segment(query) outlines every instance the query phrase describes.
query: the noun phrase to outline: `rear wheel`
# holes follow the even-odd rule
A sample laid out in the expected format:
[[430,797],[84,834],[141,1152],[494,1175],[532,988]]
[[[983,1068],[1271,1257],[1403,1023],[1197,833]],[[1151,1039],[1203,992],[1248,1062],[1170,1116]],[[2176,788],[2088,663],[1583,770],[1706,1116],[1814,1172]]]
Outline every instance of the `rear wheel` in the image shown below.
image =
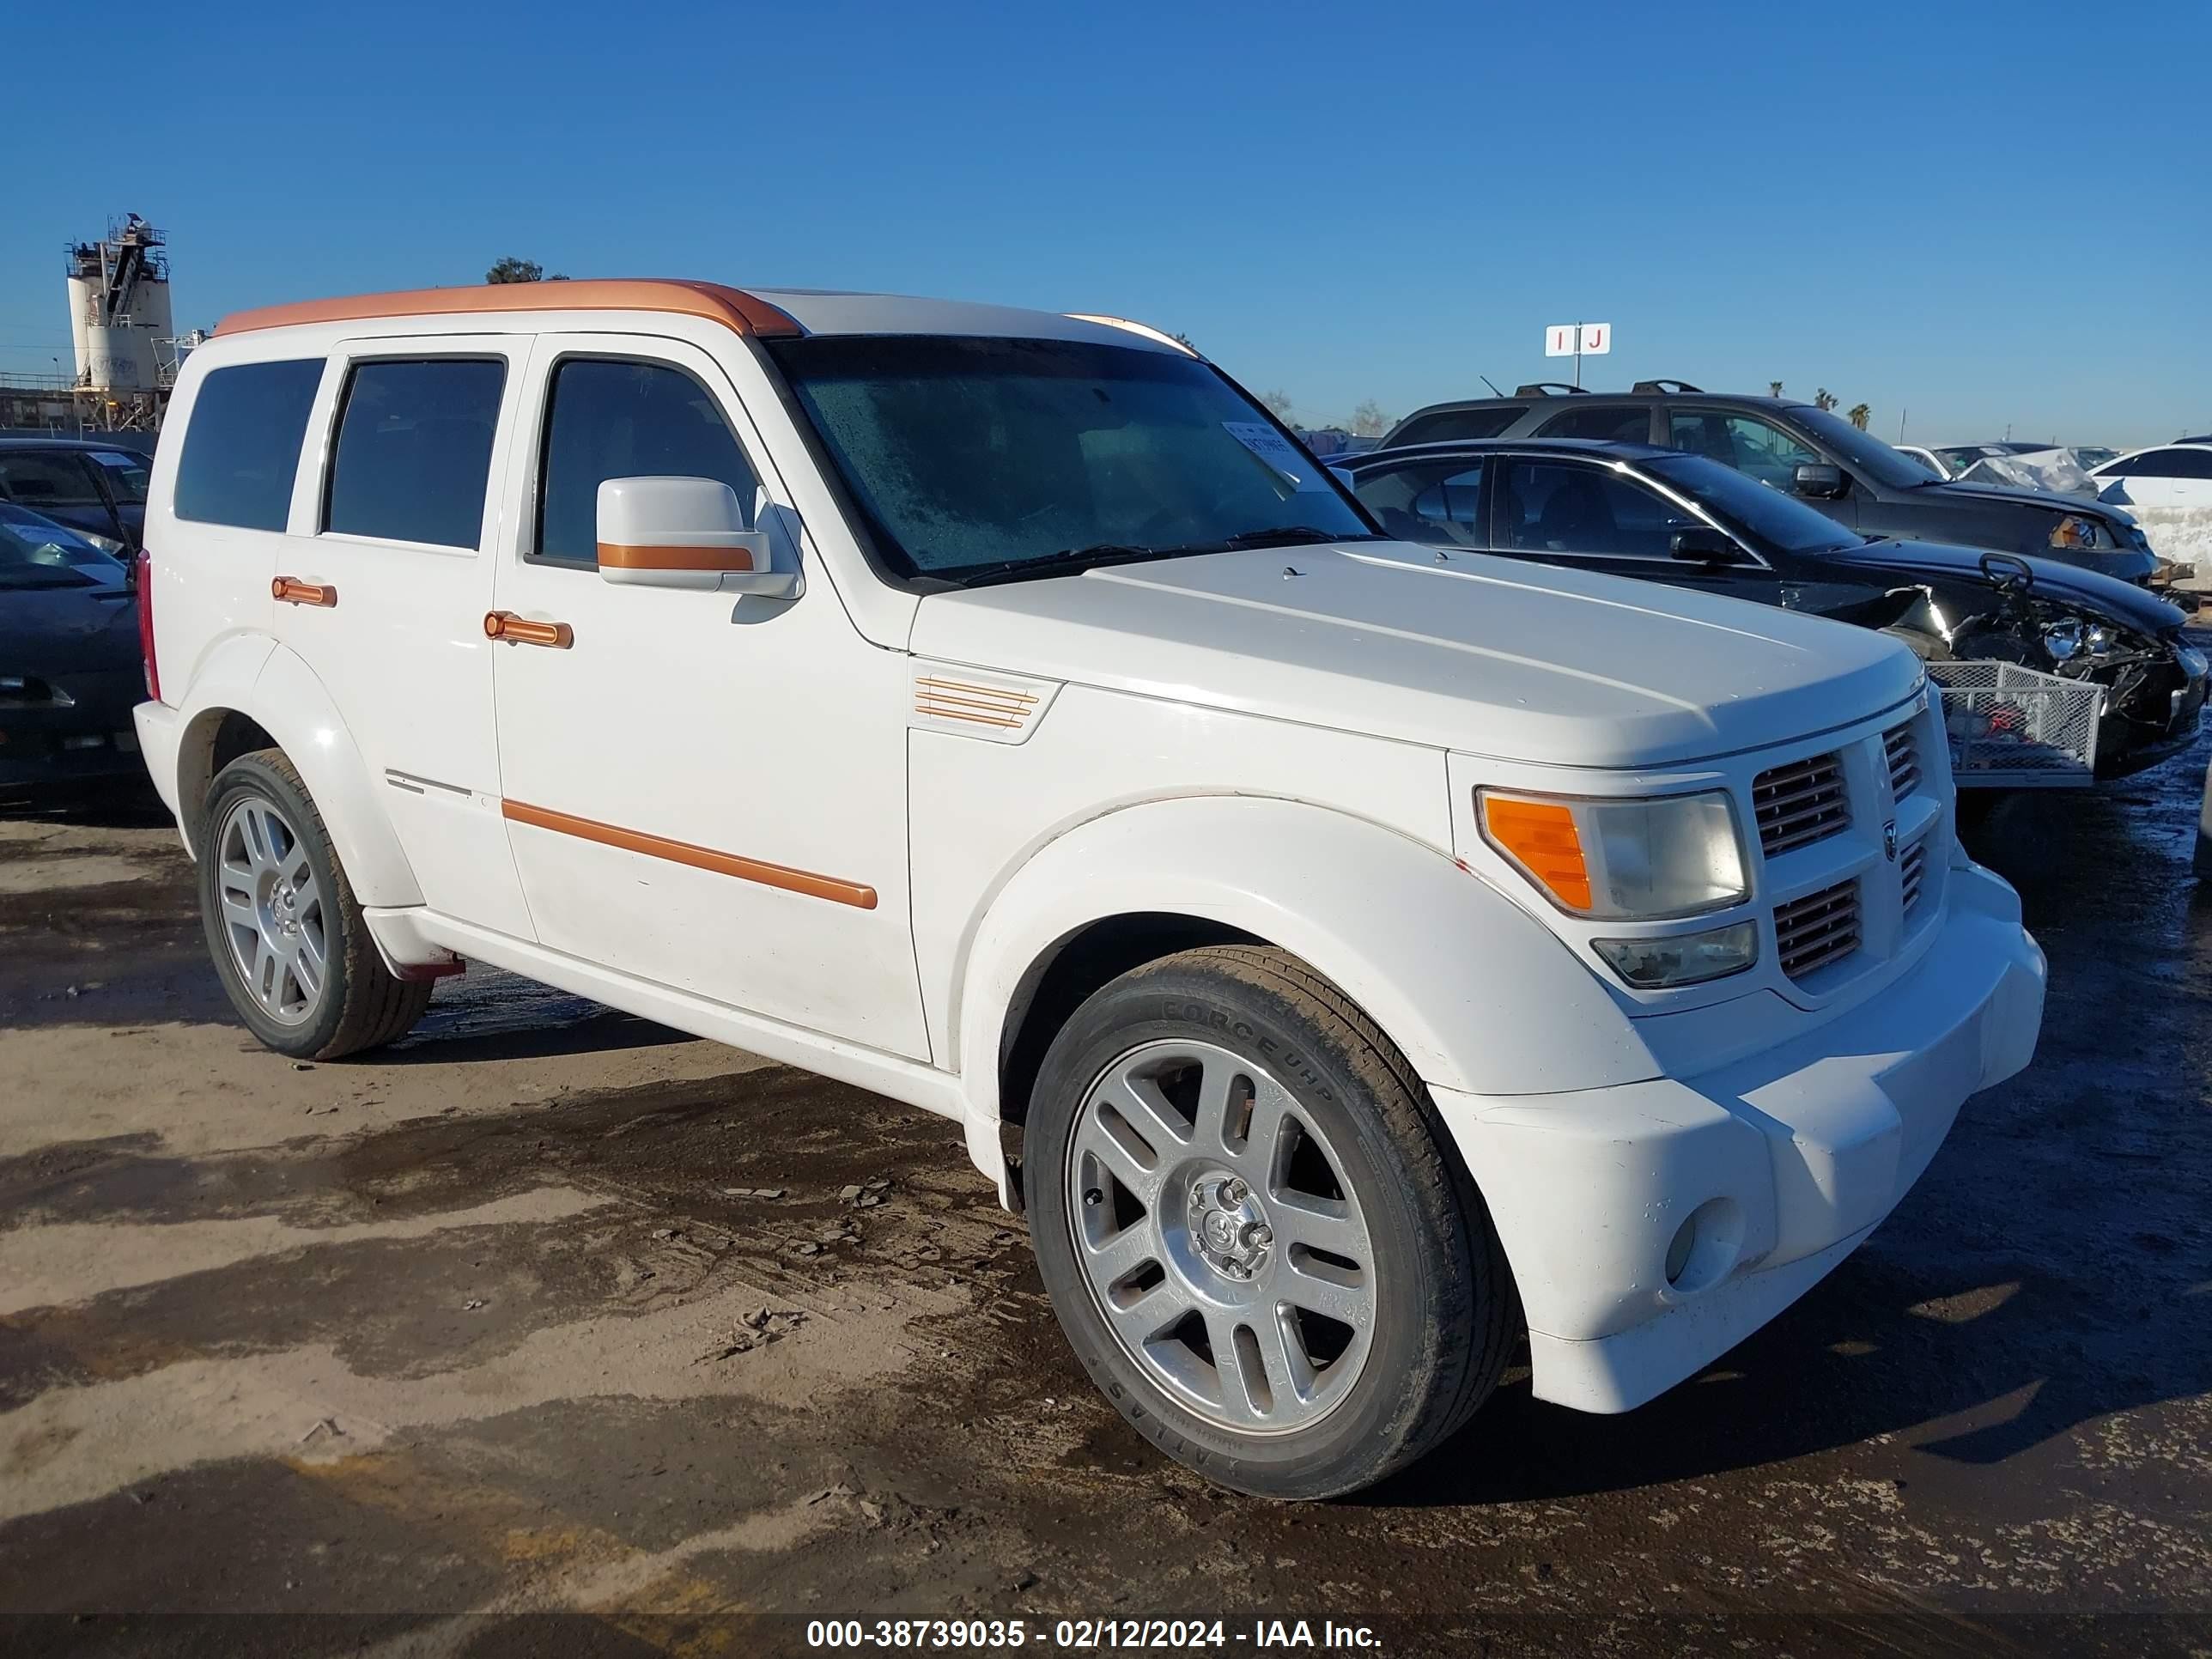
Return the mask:
[[296,772],[280,750],[266,750],[236,759],[210,785],[198,838],[200,904],[210,953],[233,1006],[259,1042],[277,1052],[299,1059],[333,1059],[394,1041],[416,1024],[431,998],[432,984],[399,980],[384,968],[319,812]]
[[1056,1038],[1041,1071],[1024,1139],[1036,1243],[1043,1277],[1079,1358],[1128,1420],[1169,1454],[1223,1485],[1266,1497],[1319,1498],[1364,1486],[1413,1460],[1460,1425],[1496,1385],[1512,1325],[1510,1282],[1480,1197],[1443,1144],[1425,1092],[1402,1056],[1342,994],[1288,956],[1260,946],[1194,950],[1134,970],[1092,996]]

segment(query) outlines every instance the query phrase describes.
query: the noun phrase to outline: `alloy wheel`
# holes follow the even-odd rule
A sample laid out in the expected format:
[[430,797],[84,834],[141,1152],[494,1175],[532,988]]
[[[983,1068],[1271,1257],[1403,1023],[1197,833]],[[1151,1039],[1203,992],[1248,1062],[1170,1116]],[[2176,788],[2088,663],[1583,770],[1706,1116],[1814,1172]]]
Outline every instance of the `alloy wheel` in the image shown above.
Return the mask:
[[1170,1041],[1146,1044],[1116,1059],[1092,1085],[1079,1109],[1066,1171],[1067,1210],[1079,1265],[1103,1317],[1124,1351],[1180,1405],[1218,1425],[1249,1433],[1284,1433],[1310,1427],[1348,1395],[1371,1348],[1376,1299],[1372,1247],[1360,1200],[1328,1137],[1283,1084],[1261,1067],[1214,1043]]
[[265,1014],[283,1024],[297,1026],[314,1018],[328,982],[328,944],[323,895],[303,841],[280,808],[263,796],[247,795],[238,799],[226,813],[216,839],[217,902],[234,967],[247,991]]

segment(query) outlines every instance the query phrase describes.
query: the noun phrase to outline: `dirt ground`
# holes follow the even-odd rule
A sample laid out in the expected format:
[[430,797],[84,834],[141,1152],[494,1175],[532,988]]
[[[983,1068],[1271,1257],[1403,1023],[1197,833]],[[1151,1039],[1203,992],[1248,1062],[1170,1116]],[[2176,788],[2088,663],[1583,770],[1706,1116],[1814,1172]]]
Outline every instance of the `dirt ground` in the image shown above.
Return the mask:
[[1594,1419],[1532,1401],[1519,1372],[1457,1441],[1393,1485],[1328,1506],[1275,1507],[1222,1494],[1158,1459],[1089,1389],[1058,1338],[1022,1230],[966,1164],[951,1125],[481,969],[441,987],[429,1019],[404,1046],[359,1063],[300,1066],[257,1048],[232,1019],[204,958],[185,858],[155,820],[0,822],[0,1650],[402,1655],[804,1651],[811,1618],[1017,1617],[1051,1651],[1058,1618],[1224,1617],[1225,1651],[1267,1651],[1255,1619],[1365,1625],[1389,1652],[2212,1651],[2212,905],[2187,873],[2205,750],[2094,799],[2049,799],[1998,818],[1978,848],[2019,881],[2053,969],[2041,1054],[2024,1077],[1974,1100],[1926,1180],[1873,1241],[1804,1301],[1702,1376],[1628,1417]]

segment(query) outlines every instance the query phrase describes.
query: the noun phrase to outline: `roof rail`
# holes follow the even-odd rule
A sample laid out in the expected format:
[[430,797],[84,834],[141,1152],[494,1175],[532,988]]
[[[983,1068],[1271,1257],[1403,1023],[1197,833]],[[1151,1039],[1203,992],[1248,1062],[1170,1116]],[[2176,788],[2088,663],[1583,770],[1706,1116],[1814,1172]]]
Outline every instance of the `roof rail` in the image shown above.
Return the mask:
[[1702,388],[1682,380],[1666,379],[1655,379],[1637,381],[1632,385],[1632,392],[1640,394],[1702,394]]
[[1565,383],[1551,382],[1540,382],[1522,385],[1516,387],[1514,396],[1526,398],[1540,398],[1556,395],[1589,395],[1587,389]]

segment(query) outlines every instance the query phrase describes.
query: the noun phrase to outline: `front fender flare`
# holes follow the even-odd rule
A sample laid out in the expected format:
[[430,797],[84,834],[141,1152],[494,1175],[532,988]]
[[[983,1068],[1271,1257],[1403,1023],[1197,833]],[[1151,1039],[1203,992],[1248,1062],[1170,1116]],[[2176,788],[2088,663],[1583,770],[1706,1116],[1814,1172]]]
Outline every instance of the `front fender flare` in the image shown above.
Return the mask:
[[1332,981],[1381,1025],[1425,1081],[1465,1093],[1525,1095],[1602,1087],[1652,1079],[1661,1072],[1620,1006],[1555,934],[1443,852],[1368,821],[1307,803],[1254,797],[1194,797],[1123,808],[1084,823],[1040,848],[997,892],[976,930],[963,973],[956,1018],[969,1152],[982,1170],[1003,1177],[999,1068],[1010,1010],[1036,966],[1087,925],[1121,915],[1167,912],[1220,923],[1285,949]]

